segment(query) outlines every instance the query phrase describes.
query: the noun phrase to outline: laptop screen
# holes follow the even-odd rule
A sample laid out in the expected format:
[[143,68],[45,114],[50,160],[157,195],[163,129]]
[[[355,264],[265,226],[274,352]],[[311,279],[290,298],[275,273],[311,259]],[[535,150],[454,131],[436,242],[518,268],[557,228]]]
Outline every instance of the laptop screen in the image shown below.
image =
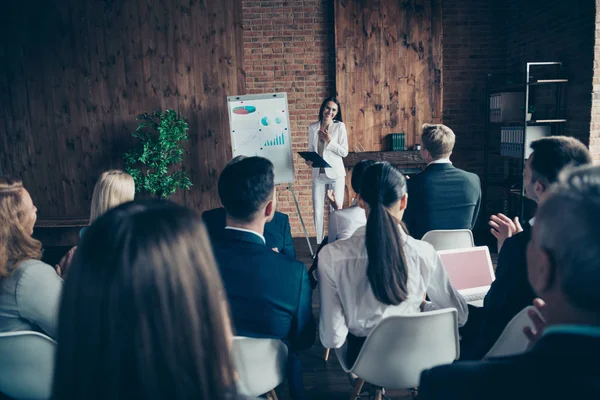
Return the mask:
[[474,288],[479,287],[490,286],[495,277],[489,251],[487,246],[481,246],[479,247],[437,251],[449,276],[451,284],[458,290]]

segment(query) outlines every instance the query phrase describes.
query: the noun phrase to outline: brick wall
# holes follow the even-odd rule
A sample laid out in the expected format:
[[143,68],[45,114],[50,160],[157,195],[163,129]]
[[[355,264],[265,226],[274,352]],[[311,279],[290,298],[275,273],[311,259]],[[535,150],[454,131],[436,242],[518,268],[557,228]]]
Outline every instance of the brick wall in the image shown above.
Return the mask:
[[[524,75],[526,61],[562,61],[568,82],[566,86],[565,110],[568,121],[563,128],[563,133],[578,138],[587,144],[589,139],[592,93],[596,3],[588,0],[580,0],[569,2],[568,8],[563,0],[509,0],[507,11],[508,25],[506,35],[506,61],[507,71],[519,72]],[[545,106],[542,100],[542,111]]]
[[[325,0],[284,1],[270,0],[243,0],[246,85],[247,94],[284,91],[288,93],[293,152],[306,150],[308,143],[308,125],[316,120],[320,104],[325,97],[335,94],[335,54],[334,49],[333,2]],[[298,182],[294,187],[309,234],[315,236],[313,219],[312,202],[311,171],[301,159],[296,159],[295,166]],[[278,189],[278,210],[290,215],[293,236],[302,236],[302,229],[290,191],[282,185]]]
[[505,13],[503,2],[494,2],[487,0],[444,0],[442,14],[443,22],[443,65],[442,69],[443,87],[443,123],[450,127],[456,133],[456,145],[451,159],[456,166],[474,172],[483,177],[484,167],[484,152],[487,102],[486,97],[486,79],[488,73],[500,73],[504,72],[505,54],[502,33],[504,29],[504,18],[500,17]]

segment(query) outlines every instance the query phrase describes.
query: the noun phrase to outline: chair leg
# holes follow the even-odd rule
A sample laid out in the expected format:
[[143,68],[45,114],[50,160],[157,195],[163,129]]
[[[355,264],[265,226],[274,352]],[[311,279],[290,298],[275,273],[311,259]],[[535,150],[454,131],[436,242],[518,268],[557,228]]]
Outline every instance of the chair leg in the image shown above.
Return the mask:
[[271,391],[267,393],[266,398],[272,400],[278,400],[278,398],[276,394],[275,389],[272,389]]
[[382,400],[382,394],[383,396],[381,388],[377,388],[379,389],[376,389],[375,399],[378,400]]
[[411,396],[414,400],[417,397],[418,393],[418,388],[414,388],[412,389],[411,390]]
[[360,394],[365,381],[359,378],[358,377],[355,381],[354,389],[351,398],[351,400],[356,400]]
[[328,361],[329,356],[330,352],[330,350],[331,349],[327,348],[325,353],[324,360],[327,361]]

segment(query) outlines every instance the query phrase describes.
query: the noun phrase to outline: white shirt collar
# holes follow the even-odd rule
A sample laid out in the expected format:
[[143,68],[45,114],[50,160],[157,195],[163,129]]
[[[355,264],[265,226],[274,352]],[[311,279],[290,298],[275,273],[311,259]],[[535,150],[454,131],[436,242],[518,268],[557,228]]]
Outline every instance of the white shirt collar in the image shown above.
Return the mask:
[[226,226],[225,229],[234,230],[249,233],[251,233],[261,238],[261,239],[266,246],[266,241],[263,235],[257,232],[250,230],[242,228],[236,227]]
[[429,163],[428,162],[428,166],[432,164],[452,164],[452,163],[449,158],[440,158],[442,159],[435,160]]
[[533,226],[535,222],[535,217],[532,217],[529,221],[530,226],[534,227]]

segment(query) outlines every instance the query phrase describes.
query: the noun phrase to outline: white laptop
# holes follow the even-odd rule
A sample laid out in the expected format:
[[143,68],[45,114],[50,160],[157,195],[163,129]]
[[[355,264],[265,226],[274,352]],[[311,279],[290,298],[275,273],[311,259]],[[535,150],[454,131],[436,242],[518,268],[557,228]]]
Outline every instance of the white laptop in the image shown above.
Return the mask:
[[483,300],[495,278],[493,267],[488,247],[486,246],[438,251],[449,277],[451,283],[465,299],[467,302],[477,306],[482,306]]

